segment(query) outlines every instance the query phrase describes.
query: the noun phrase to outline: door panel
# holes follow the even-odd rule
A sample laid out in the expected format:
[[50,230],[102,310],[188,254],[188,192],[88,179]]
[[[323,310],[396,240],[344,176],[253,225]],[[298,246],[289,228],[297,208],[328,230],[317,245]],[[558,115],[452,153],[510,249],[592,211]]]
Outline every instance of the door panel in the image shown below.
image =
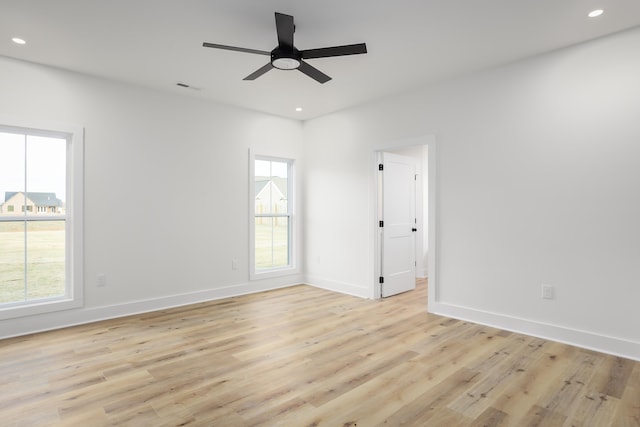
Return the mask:
[[382,286],[382,296],[386,297],[410,290],[415,289],[415,234],[412,230],[415,226],[415,161],[410,157],[385,152],[381,154],[383,169],[382,173],[381,219],[384,223],[382,228],[381,261],[381,275],[384,279]]

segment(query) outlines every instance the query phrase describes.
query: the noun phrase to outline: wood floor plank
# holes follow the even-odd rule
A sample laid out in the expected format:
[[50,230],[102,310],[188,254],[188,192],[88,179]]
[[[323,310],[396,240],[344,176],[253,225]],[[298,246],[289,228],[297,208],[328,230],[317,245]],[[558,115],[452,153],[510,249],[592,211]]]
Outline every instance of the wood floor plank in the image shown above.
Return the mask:
[[605,356],[589,351],[579,350],[573,362],[560,377],[560,381],[557,380],[550,384],[549,391],[540,402],[542,406],[553,412],[561,413],[566,416],[570,416],[572,411],[575,406],[580,404],[579,397],[587,390],[585,386],[590,380],[595,373]]
[[587,427],[590,426],[596,427],[610,422],[614,417],[619,404],[618,399],[596,392],[587,391],[579,395],[575,406],[571,414],[563,426],[569,427],[578,425]]
[[428,424],[422,423],[412,424],[412,426],[419,427],[423,426],[436,427],[454,427],[467,426],[473,421],[446,407],[445,408],[441,408],[436,411],[433,416],[428,419]]
[[[321,416],[313,419],[309,424],[326,426],[345,425],[375,425],[377,420],[385,419],[405,405],[414,400],[422,393],[419,378],[425,378],[425,372],[430,368],[426,364],[410,360],[390,370],[353,389],[344,394],[341,399],[332,400],[318,409]],[[354,405],[354,402],[367,402],[366,405]],[[393,386],[402,383],[401,387]]]
[[365,300],[303,285],[165,310],[0,341],[0,425],[13,427],[76,426],[294,426],[557,426],[640,427],[640,363],[472,323],[426,313],[427,283],[420,280],[415,290],[379,301]]
[[[351,369],[347,372],[332,370],[336,375],[327,375],[321,374],[315,381],[317,385],[311,393],[303,393],[302,397],[311,404],[316,407],[320,407],[330,401],[337,398],[382,374],[409,360],[418,354],[414,352],[404,352],[388,360],[372,359],[363,359],[360,366],[356,369]],[[343,368],[347,367],[343,364]]]
[[[461,368],[448,376],[446,381],[442,381],[431,388],[406,405],[402,407],[378,424],[379,427],[387,426],[429,425],[439,418],[447,418],[454,414],[458,415],[457,419],[469,419],[457,413],[447,407],[450,401],[463,393],[479,379],[480,373]],[[442,416],[447,413],[447,417]]]
[[530,355],[535,361],[519,375],[510,379],[507,386],[492,403],[492,407],[514,415],[511,419],[514,425],[527,425],[524,421],[518,423],[518,419],[523,418],[529,414],[530,409],[536,405],[548,391],[549,384],[559,381],[561,376],[574,361],[574,354],[577,349],[562,344],[546,341],[537,344],[542,351]]
[[519,354],[517,356],[508,358],[501,363],[500,369],[492,371],[492,375],[486,375],[473,387],[450,404],[450,408],[470,418],[475,419],[491,405],[511,382],[518,380],[515,377],[521,376],[533,363],[533,358]]
[[508,425],[508,419],[509,415],[504,412],[492,407],[488,407],[477,417],[468,425],[471,427],[493,427],[504,426]]
[[549,409],[534,405],[516,425],[524,427],[558,427],[563,426],[567,418],[566,415],[560,414]]
[[616,357],[604,360],[600,369],[596,372],[592,381],[589,386],[599,393],[616,398],[621,398],[634,367],[634,363],[627,359]]
[[627,386],[623,393],[616,412],[612,425],[623,427],[636,427],[640,425],[640,363],[634,363],[634,369],[627,382]]
[[109,420],[105,413],[103,408],[99,407],[90,408],[86,407],[80,412],[76,412],[75,414],[71,415],[62,416],[60,422],[57,423],[58,426],[70,427],[96,425],[105,425],[109,424]]

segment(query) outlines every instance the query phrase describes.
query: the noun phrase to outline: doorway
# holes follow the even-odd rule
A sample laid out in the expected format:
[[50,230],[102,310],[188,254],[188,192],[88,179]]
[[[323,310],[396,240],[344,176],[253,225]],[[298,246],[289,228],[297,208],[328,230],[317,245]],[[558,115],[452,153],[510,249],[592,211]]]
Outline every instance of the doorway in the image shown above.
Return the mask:
[[[428,277],[429,281],[428,292],[429,296],[428,300],[429,305],[436,301],[437,293],[436,271],[435,182],[435,136],[424,136],[396,143],[392,147],[375,152],[376,169],[375,186],[375,206],[376,218],[374,236],[375,247],[374,251],[375,263],[375,271],[373,280],[374,298],[378,299],[388,296],[385,288],[389,280],[387,276],[401,271],[389,271],[386,251],[396,251],[392,256],[402,256],[405,276],[408,270],[407,262],[413,262],[414,267],[411,280],[412,288],[417,280],[422,281]],[[384,226],[387,226],[384,209],[385,191],[381,175],[386,172],[377,170],[381,161],[384,157],[386,152],[393,156],[397,155],[412,158],[415,165],[414,181],[412,190],[415,198],[413,235],[413,251],[410,257],[406,254],[406,245],[400,249],[393,245],[385,244],[384,227],[380,227],[379,221],[385,221]]]

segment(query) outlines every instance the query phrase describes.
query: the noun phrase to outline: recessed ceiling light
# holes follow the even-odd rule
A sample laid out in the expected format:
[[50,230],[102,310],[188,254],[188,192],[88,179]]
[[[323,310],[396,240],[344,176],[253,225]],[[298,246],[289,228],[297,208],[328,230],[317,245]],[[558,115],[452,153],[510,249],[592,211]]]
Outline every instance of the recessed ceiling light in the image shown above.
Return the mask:
[[597,17],[603,14],[604,11],[601,9],[597,9],[595,10],[591,10],[593,11],[589,12],[588,17],[593,18]]
[[295,111],[300,112],[303,110],[301,107],[297,107],[296,109],[295,107]]
[[26,44],[26,41],[23,39],[16,37],[15,37],[11,39],[14,43],[22,45]]

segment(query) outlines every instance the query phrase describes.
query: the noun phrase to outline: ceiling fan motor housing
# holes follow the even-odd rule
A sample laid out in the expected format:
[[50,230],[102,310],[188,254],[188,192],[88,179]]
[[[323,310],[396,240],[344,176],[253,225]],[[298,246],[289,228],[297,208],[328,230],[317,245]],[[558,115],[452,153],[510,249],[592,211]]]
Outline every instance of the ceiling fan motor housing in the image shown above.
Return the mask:
[[281,47],[277,47],[271,51],[271,63],[275,68],[283,70],[291,70],[296,69],[300,66],[302,59],[302,55],[300,51],[294,47],[289,49],[284,49]]

